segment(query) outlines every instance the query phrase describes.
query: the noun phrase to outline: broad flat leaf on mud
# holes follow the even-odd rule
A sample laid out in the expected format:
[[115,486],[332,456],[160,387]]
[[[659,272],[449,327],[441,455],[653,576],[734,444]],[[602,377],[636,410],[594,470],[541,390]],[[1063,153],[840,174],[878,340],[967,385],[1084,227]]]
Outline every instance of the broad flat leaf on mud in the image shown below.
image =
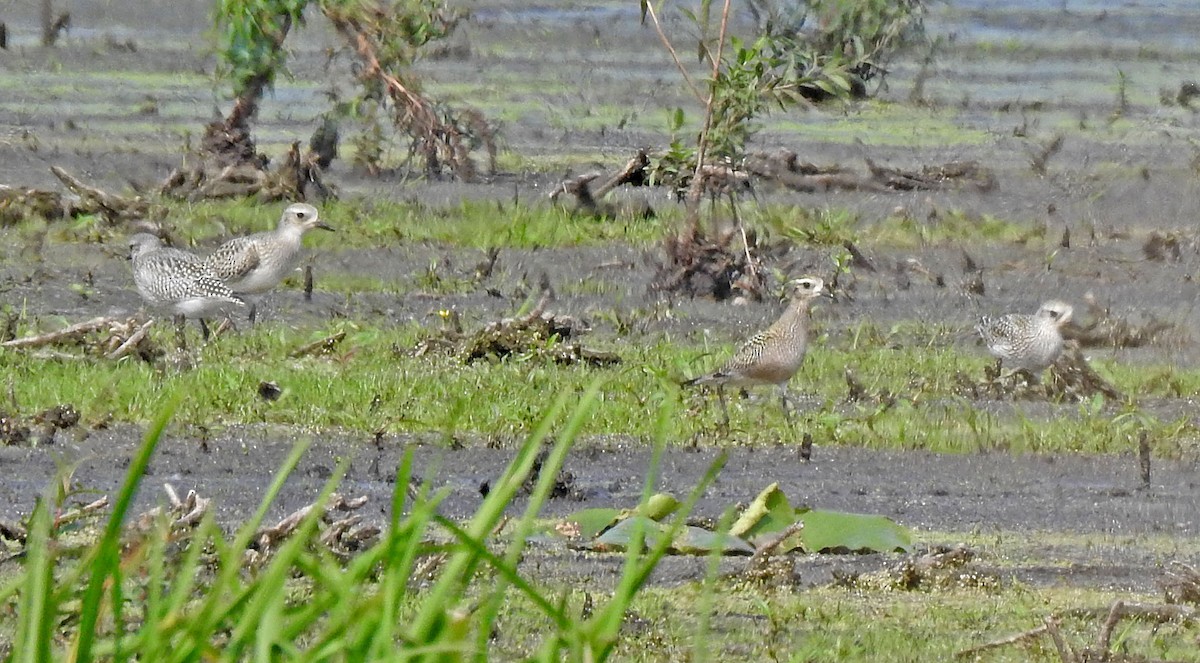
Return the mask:
[[661,521],[679,509],[680,503],[670,494],[660,493],[651,496],[643,506],[634,509],[596,508],[577,511],[563,518],[553,529],[557,533],[571,539],[592,540],[620,522],[636,516],[643,516],[656,521]]
[[[707,554],[716,549],[723,554],[753,554],[755,549],[743,539],[727,534],[722,534],[692,526],[685,526],[673,541],[669,549],[672,554]],[[635,516],[623,520],[595,539],[592,549],[599,552],[614,552],[626,550],[640,531],[644,538],[643,547],[652,547],[667,533],[668,526],[641,516]]]
[[730,534],[752,541],[758,537],[782,531],[797,521],[796,511],[791,505],[777,483],[773,483],[762,491],[743,512],[731,528]]
[[804,525],[801,535],[804,547],[808,552],[910,552],[912,544],[911,532],[885,516],[847,513],[831,511],[807,510],[798,514]]
[[730,534],[723,534],[693,526],[685,526],[672,544],[672,551],[679,554],[689,554],[698,555],[707,554],[717,549],[723,554],[738,554],[751,555],[755,552],[755,548],[741,538]]
[[643,537],[643,547],[648,548],[654,546],[664,534],[664,526],[653,520],[642,516],[634,516],[623,520],[612,527],[595,539],[592,549],[599,552],[618,551],[626,550],[637,534]]

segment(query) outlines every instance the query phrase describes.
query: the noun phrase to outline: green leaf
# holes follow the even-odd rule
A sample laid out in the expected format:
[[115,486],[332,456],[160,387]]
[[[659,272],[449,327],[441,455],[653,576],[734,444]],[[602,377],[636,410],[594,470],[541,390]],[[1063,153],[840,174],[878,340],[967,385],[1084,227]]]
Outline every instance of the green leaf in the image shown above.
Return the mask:
[[600,551],[622,551],[626,549],[636,536],[641,536],[646,547],[653,548],[659,543],[666,532],[664,526],[649,518],[642,516],[635,516],[626,519],[609,529],[596,539],[593,545],[593,550]]
[[751,555],[755,552],[755,548],[741,538],[727,533],[720,533],[693,526],[685,526],[672,543],[673,550],[679,554],[702,555],[717,551],[723,554],[738,554]]
[[797,521],[796,511],[790,504],[777,483],[772,483],[760,493],[744,511],[730,529],[732,535],[752,540],[759,536],[782,531]]
[[810,552],[854,553],[869,552],[910,552],[912,545],[911,532],[885,516],[848,513],[832,511],[810,510],[798,514],[804,525],[801,535],[805,549]]

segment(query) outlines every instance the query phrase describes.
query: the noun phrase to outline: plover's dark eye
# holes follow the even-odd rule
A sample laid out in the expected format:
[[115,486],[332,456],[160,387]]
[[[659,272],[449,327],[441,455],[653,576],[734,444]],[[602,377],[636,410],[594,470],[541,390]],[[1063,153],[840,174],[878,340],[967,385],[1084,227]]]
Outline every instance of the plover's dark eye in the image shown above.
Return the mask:
[[305,219],[306,213],[304,212],[297,212],[297,218],[301,220]]

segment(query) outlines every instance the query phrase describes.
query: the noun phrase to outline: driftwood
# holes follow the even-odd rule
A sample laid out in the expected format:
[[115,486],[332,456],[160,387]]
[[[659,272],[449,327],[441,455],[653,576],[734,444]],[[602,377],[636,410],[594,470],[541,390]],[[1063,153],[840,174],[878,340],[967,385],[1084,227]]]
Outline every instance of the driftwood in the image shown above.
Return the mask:
[[165,517],[170,519],[170,531],[185,530],[197,526],[211,508],[212,499],[202,498],[193,490],[189,491],[185,498],[180,499],[174,487],[168,483],[163,486],[168,498],[169,505],[165,507],[155,507],[133,518],[126,528],[126,533],[138,536],[148,533],[152,530],[156,522]]
[[99,215],[110,225],[116,225],[123,222],[165,216],[165,211],[152,205],[139,197],[128,198],[112,194],[86,184],[58,166],[52,166],[50,170],[69,190],[81,198],[75,207],[79,212]]
[[821,166],[801,161],[795,153],[785,148],[770,152],[759,152],[747,156],[743,165],[744,171],[755,177],[775,182],[792,190],[809,193],[837,190],[857,190],[878,192],[920,190],[940,190],[968,185],[980,191],[990,191],[996,187],[996,179],[991,170],[974,161],[959,161],[933,166],[925,166],[919,171],[909,171],[878,165],[873,160],[863,157],[869,172],[861,174],[839,165]]
[[87,334],[110,326],[119,320],[115,318],[105,317],[98,317],[90,320],[72,325],[62,329],[38,335],[13,340],[0,343],[3,347],[16,348],[31,348],[60,343],[66,340],[78,341]]
[[61,354],[55,356],[66,359],[81,359],[85,356],[97,356],[109,359],[118,359],[133,354],[145,360],[155,359],[160,353],[149,337],[148,332],[154,320],[143,322],[135,318],[98,317],[87,321],[71,325],[62,329],[3,342],[0,347],[22,350],[41,348],[49,346],[83,347],[84,356]]
[[870,158],[864,159],[873,179],[890,190],[936,190],[955,187],[965,183],[980,191],[990,191],[996,187],[996,178],[992,172],[975,161],[957,162],[950,162],[940,166],[924,166],[920,172],[903,170],[876,165]]
[[[600,200],[613,190],[622,185],[645,186],[650,178],[647,171],[650,161],[645,150],[639,150],[622,168],[612,174],[593,190],[591,184],[602,177],[602,173],[592,172],[564,181],[558,185],[550,195],[551,203],[558,203],[561,194],[569,194],[575,198],[574,212],[599,217],[617,217],[616,210],[611,206],[601,204]],[[654,215],[653,210],[646,207],[637,214],[643,218],[650,218]]]
[[[360,526],[362,516],[354,515],[334,520],[331,516],[332,511],[345,512],[355,511],[367,504],[369,497],[346,498],[335,492],[321,508],[320,519],[328,525],[318,540],[336,554],[345,554],[361,548],[363,544],[377,537],[380,531],[378,527],[372,525]],[[250,549],[246,551],[246,564],[253,566],[260,565],[280,543],[293,534],[319,506],[314,503],[301,508],[290,514],[272,526],[260,528],[252,538]]]
[[114,226],[127,222],[145,219],[159,219],[165,216],[165,208],[150,203],[137,196],[131,198],[109,193],[84,183],[61,167],[52,166],[50,170],[67,188],[73,195],[65,195],[60,192],[0,186],[0,226],[13,224],[31,216],[35,216],[51,220],[69,217],[73,218],[86,215],[98,215],[108,226]]
[[329,336],[306,344],[295,350],[287,355],[291,358],[298,358],[316,354],[329,354],[345,337],[347,332],[341,331]]
[[[264,202],[288,200],[323,200],[334,196],[334,192],[324,181],[319,163],[321,155],[311,151],[301,153],[300,143],[295,141],[277,168],[268,169],[266,158],[250,158],[241,153],[245,148],[240,145],[229,147],[237,156],[226,153],[204,151],[190,158],[191,164],[176,170],[159,186],[160,195],[179,199],[194,200],[255,197]],[[241,159],[241,163],[225,163]]]

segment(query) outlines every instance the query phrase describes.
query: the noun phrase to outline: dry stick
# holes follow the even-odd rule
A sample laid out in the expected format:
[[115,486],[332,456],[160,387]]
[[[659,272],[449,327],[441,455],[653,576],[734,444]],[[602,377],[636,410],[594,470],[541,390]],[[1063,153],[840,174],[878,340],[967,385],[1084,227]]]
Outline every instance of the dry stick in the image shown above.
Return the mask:
[[130,353],[146,336],[150,328],[154,323],[154,319],[150,319],[143,324],[120,345],[113,351],[106,356],[107,359],[115,360],[123,357]]
[[1139,464],[1141,483],[1142,487],[1147,489],[1151,487],[1151,450],[1148,438],[1148,433],[1145,429],[1139,430]]
[[695,217],[698,221],[698,210],[699,202],[703,192],[703,174],[708,142],[708,137],[712,126],[714,105],[716,96],[715,85],[719,72],[728,26],[728,20],[730,5],[730,0],[725,0],[722,12],[721,25],[718,37],[717,52],[712,62],[712,77],[713,85],[710,89],[705,105],[704,120],[701,134],[698,141],[696,170],[687,197],[687,206],[689,210],[689,217]]
[[603,197],[614,188],[628,180],[631,175],[639,170],[646,168],[649,162],[645,150],[639,150],[637,154],[629,160],[623,169],[615,174],[592,192],[593,196],[598,199]]
[[87,515],[108,507],[108,497],[104,496],[92,502],[81,507],[64,513],[56,517],[53,524],[55,528],[79,519]]
[[15,348],[37,347],[54,343],[66,338],[73,338],[105,327],[117,321],[117,318],[107,317],[98,317],[91,320],[75,324],[62,329],[35,336],[12,340],[0,343],[0,346]]
[[301,347],[289,354],[289,358],[298,358],[313,354],[319,351],[323,352],[327,352],[331,350],[346,337],[346,332],[341,331],[332,335],[307,344]]
[[131,203],[128,199],[108,193],[99,189],[85,184],[60,167],[53,165],[50,169],[55,176],[66,185],[69,190],[78,195],[85,201],[93,201],[104,209],[116,214],[130,207]]
[[803,521],[797,521],[786,528],[759,546],[747,562],[747,568],[751,569],[761,565],[764,560],[775,552],[786,539],[799,532],[803,529],[804,525]]
[[1098,633],[1096,643],[1096,651],[1106,658],[1109,650],[1112,632],[1116,625],[1120,620],[1123,614],[1124,602],[1118,599],[1113,602],[1108,615]]
[[963,658],[977,654],[987,650],[1021,642],[1025,640],[1029,640],[1048,632],[1047,625],[1043,625],[1030,629],[1026,631],[1002,638],[961,650],[955,653],[955,657],[959,658]]
[[1079,659],[1071,647],[1063,638],[1058,628],[1059,622],[1056,616],[1047,616],[1045,620],[1046,631],[1050,636],[1063,663],[1080,663]]

